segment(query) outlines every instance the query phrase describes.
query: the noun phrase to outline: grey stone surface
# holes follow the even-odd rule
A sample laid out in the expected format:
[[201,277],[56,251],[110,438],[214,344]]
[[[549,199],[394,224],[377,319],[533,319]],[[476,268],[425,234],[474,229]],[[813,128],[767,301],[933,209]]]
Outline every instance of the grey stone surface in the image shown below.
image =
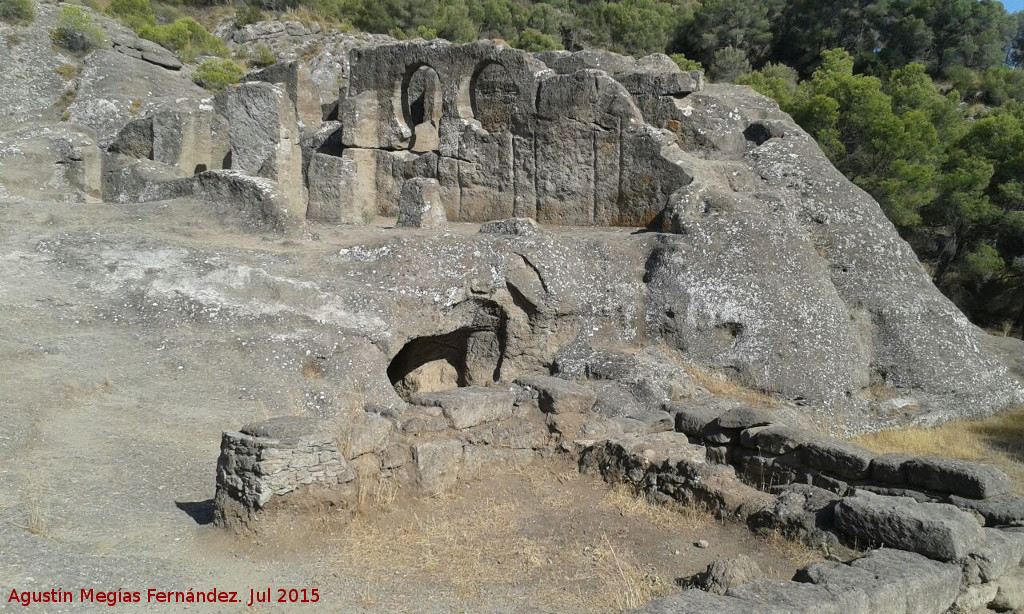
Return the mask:
[[1006,494],[1012,492],[1012,482],[1002,471],[989,465],[953,459],[933,457],[916,457],[905,462],[904,466],[909,484],[935,491],[949,493],[963,497],[975,499],[983,499],[994,496]]
[[637,614],[785,614],[792,611],[782,606],[756,603],[745,599],[734,597],[711,594],[700,590],[693,589],[685,591],[681,594],[656,599],[642,608],[633,611]]
[[771,424],[771,425],[752,427],[742,431],[740,441],[743,446],[763,453],[776,455],[788,453],[798,448],[803,444],[813,439],[814,435],[806,430],[779,424]]
[[963,509],[972,510],[982,515],[985,519],[986,526],[1014,525],[1019,526],[1024,526],[1024,496],[1012,493],[996,495],[983,499],[973,499],[952,495],[948,498],[948,502]]
[[279,86],[262,82],[252,82],[230,86],[218,95],[219,103],[223,105],[229,124],[231,151],[231,169],[251,175],[276,180],[287,194],[298,199],[302,199],[301,172],[301,155],[298,128],[293,107],[285,91]]
[[688,406],[668,406],[667,409],[676,416],[675,424],[676,430],[695,437],[702,437],[705,431],[721,414],[725,412],[725,408],[718,407]]
[[1009,572],[1019,567],[1024,561],[1024,535],[1005,532],[998,529],[986,528],[982,539],[961,563],[964,569],[965,577],[974,582],[991,582],[1000,578]]
[[837,602],[847,604],[849,613],[882,614],[941,614],[947,611],[959,594],[960,582],[960,570],[956,565],[939,563],[909,552],[883,549],[871,551],[864,557],[849,564],[827,561],[816,563],[799,572],[796,579],[825,588]]
[[996,582],[997,588],[997,592],[990,604],[991,608],[997,611],[1007,611],[1011,612],[1024,610],[1024,568],[1018,568],[1002,577]]
[[907,454],[884,454],[875,457],[872,461],[871,466],[871,479],[877,482],[900,486],[908,483],[905,463],[913,457]]
[[876,455],[862,447],[844,442],[835,440],[819,439],[805,442],[800,451],[800,458],[807,467],[816,471],[834,475],[840,478],[857,480],[868,477],[872,460]]
[[411,399],[413,403],[421,405],[440,407],[453,428],[463,430],[485,423],[511,418],[515,394],[507,389],[497,388],[465,387],[442,392],[420,393],[414,394]]
[[447,227],[447,220],[444,206],[441,197],[440,187],[436,179],[413,178],[405,181],[402,186],[399,204],[398,227],[403,227],[433,229],[442,229]]
[[318,129],[323,119],[319,95],[307,69],[302,63],[294,61],[278,62],[266,68],[251,71],[245,75],[243,81],[258,81],[283,85],[295,111],[297,120],[305,132],[312,133]]
[[767,604],[779,607],[795,614],[849,614],[850,610],[848,604],[838,602],[826,588],[812,584],[775,580],[760,580],[732,588],[727,592],[728,596],[737,597],[758,604]]
[[718,560],[709,565],[707,569],[693,578],[690,583],[691,587],[719,595],[725,595],[730,589],[764,578],[764,573],[755,561],[743,553],[734,557]]
[[434,495],[444,492],[455,486],[463,456],[463,444],[456,440],[444,440],[433,442],[426,442],[413,445],[412,450],[413,463],[415,467],[417,484],[424,493]]
[[479,232],[485,234],[491,234],[517,236],[530,236],[535,234],[540,231],[536,222],[531,218],[509,218],[509,219],[489,221],[481,225]]
[[835,545],[838,541],[832,531],[835,523],[835,507],[841,497],[824,489],[805,484],[792,484],[771,489],[777,495],[772,504],[748,518],[747,523],[752,530],[763,532],[777,532],[791,539],[810,545]]
[[778,419],[771,410],[746,406],[733,408],[728,410],[716,419],[714,424],[720,428],[725,429],[744,429],[757,426],[761,426],[770,424]]
[[865,545],[882,545],[892,548],[898,548],[944,561],[955,561],[963,559],[982,544],[984,539],[983,531],[972,516],[949,504],[920,503],[906,497],[887,497],[860,491],[853,496],[845,498],[835,506],[835,529],[850,543]]
[[579,384],[562,379],[549,376],[528,376],[517,379],[517,383],[537,391],[540,410],[546,413],[561,414],[569,413],[574,414],[587,413],[593,408],[597,398],[593,391]]
[[356,413],[347,429],[341,431],[347,435],[342,447],[347,457],[351,459],[367,454],[381,452],[388,446],[393,427],[391,422],[378,414],[367,412]]

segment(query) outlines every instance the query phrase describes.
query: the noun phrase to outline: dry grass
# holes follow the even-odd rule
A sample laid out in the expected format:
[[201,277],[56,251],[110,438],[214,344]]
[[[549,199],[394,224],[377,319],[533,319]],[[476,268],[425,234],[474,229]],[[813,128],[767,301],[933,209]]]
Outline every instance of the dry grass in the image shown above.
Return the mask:
[[613,589],[613,602],[616,610],[623,611],[636,609],[656,598],[672,592],[673,584],[659,574],[643,568],[632,555],[618,553],[607,536],[603,534],[599,545],[590,551],[591,558],[605,586]]
[[670,506],[653,503],[645,497],[634,494],[631,489],[621,485],[617,485],[611,489],[602,502],[603,507],[619,512],[622,516],[639,520],[667,530],[691,531],[703,529],[719,521],[711,514],[704,509],[693,506]]
[[764,392],[741,385],[729,379],[723,374],[690,364],[682,364],[683,368],[694,383],[702,387],[714,396],[736,399],[756,406],[768,408],[776,408],[780,406],[779,401]]
[[308,380],[319,380],[323,378],[324,372],[322,361],[315,357],[308,357],[303,364],[302,373],[303,377]]
[[[780,539],[761,548],[754,537],[699,510],[656,505],[624,488],[610,489],[596,477],[581,475],[567,464],[536,463],[465,485],[432,498],[406,498],[386,479],[361,494],[365,505],[349,522],[327,507],[306,526],[292,522],[265,534],[259,546],[275,552],[308,556],[310,543],[327,551],[327,564],[311,581],[322,585],[341,579],[357,606],[384,611],[421,612],[426,598],[437,611],[476,611],[484,604],[528,603],[544,611],[596,614],[629,611],[677,589],[674,578],[698,572],[717,556],[742,551],[772,552],[758,562],[773,576],[788,577],[796,567],[790,560],[814,561],[821,555]],[[714,547],[700,550],[693,545],[698,539],[708,539]]]
[[[359,604],[403,611],[408,606],[387,582],[398,574],[406,581],[428,581],[440,592],[463,603],[503,594],[507,595],[533,594],[532,598],[551,605],[553,611],[620,612],[636,608],[675,589],[671,579],[658,573],[654,566],[641,563],[628,536],[597,531],[586,539],[575,537],[566,544],[543,533],[548,514],[576,515],[574,498],[560,493],[561,487],[581,479],[577,471],[553,471],[543,466],[510,471],[510,475],[527,493],[507,491],[476,500],[449,493],[430,499],[428,506],[396,506],[397,490],[385,480],[373,491],[373,502],[348,525],[317,523],[337,555],[332,571],[340,576],[357,578]],[[704,514],[698,518],[650,503],[624,489],[610,490],[597,507],[677,533],[694,530],[714,520]]]
[[856,438],[855,442],[877,452],[885,453],[898,452],[912,454],[942,456],[988,463],[1001,469],[1013,479],[1017,492],[1024,494],[1024,406],[984,420],[948,423],[934,428],[912,428],[867,434]]

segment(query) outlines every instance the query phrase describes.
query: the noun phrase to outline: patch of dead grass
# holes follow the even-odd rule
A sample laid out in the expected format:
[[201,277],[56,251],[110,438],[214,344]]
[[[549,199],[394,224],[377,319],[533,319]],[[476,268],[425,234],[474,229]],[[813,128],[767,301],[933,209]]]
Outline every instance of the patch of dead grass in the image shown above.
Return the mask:
[[693,531],[703,529],[718,521],[708,512],[695,506],[665,505],[654,503],[623,485],[615,485],[602,500],[602,507],[616,511],[625,517],[642,521],[670,531]]
[[691,364],[685,363],[682,366],[694,383],[702,387],[714,396],[736,399],[755,406],[767,408],[777,408],[781,405],[779,401],[765,392],[744,386],[729,379],[723,374]]
[[869,449],[882,453],[901,453],[948,457],[981,462],[993,465],[1004,471],[1014,481],[1016,492],[1024,494],[1024,406],[983,420],[954,422],[931,428],[912,428],[871,433],[855,438],[855,442]]

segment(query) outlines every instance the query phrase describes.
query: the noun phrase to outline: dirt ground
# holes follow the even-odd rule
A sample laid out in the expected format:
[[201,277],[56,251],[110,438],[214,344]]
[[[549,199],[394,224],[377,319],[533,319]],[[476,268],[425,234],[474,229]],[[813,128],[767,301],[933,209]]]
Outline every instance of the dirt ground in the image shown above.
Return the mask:
[[[742,527],[647,506],[586,476],[578,477],[568,463],[462,485],[456,493],[434,500],[378,499],[364,517],[347,527],[321,517],[255,540],[226,535],[208,523],[220,433],[261,417],[306,411],[301,389],[303,360],[291,338],[304,333],[289,320],[265,315],[229,319],[217,314],[192,314],[190,305],[150,304],[117,292],[127,280],[170,275],[166,258],[226,259],[275,272],[281,262],[315,271],[319,257],[366,237],[329,237],[310,245],[237,233],[197,214],[193,204],[172,203],[143,208],[113,205],[69,205],[0,200],[0,592],[0,610],[10,610],[9,591],[71,590],[75,604],[33,606],[36,612],[82,611],[79,590],[145,591],[230,590],[247,601],[250,589],[319,588],[320,604],[274,607],[267,611],[391,612],[617,612],[675,587],[674,580],[701,570],[714,558],[749,553],[776,577],[787,577],[813,554],[753,537]],[[142,605],[140,611],[260,611],[243,605]],[[108,611],[108,605],[94,602],[83,609]],[[705,550],[692,545],[700,539],[710,543]],[[383,228],[363,230],[370,239]]]

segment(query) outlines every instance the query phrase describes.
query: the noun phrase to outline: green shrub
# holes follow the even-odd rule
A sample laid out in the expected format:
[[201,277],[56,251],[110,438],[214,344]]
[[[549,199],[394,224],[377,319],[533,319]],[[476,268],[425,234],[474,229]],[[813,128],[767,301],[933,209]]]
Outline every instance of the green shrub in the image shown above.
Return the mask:
[[230,59],[205,59],[196,69],[193,75],[193,81],[204,88],[215,91],[219,91],[231,84],[238,83],[244,75],[245,71],[242,66]]
[[178,53],[182,60],[186,62],[191,62],[198,56],[203,55],[228,56],[228,49],[223,41],[209,32],[200,24],[191,18],[183,18],[171,24],[156,26],[145,26],[139,30],[139,35],[143,38],[150,40]]
[[258,7],[247,4],[238,9],[235,14],[234,25],[237,27],[241,27],[263,21],[265,17],[262,11]]
[[513,42],[514,47],[530,52],[549,51],[562,49],[562,45],[552,36],[544,33],[532,28],[527,28],[518,35]]
[[91,16],[87,11],[80,7],[71,5],[63,7],[58,14],[57,27],[51,31],[51,38],[54,43],[71,51],[80,52],[86,52],[109,44],[109,40],[105,33],[93,20]]
[[34,8],[31,0],[0,0],[0,21],[4,21],[10,23],[30,23],[34,18]]
[[112,0],[105,12],[123,24],[132,29],[137,31],[146,26],[156,26],[156,17],[153,9],[150,0]]
[[704,71],[705,69],[703,65],[698,61],[686,58],[684,54],[679,53],[677,54],[673,54],[669,56],[679,67],[683,71],[691,71],[695,70]]
[[270,66],[276,63],[276,58],[272,51],[264,44],[258,44],[251,52],[249,56],[249,62],[254,66],[262,68]]

